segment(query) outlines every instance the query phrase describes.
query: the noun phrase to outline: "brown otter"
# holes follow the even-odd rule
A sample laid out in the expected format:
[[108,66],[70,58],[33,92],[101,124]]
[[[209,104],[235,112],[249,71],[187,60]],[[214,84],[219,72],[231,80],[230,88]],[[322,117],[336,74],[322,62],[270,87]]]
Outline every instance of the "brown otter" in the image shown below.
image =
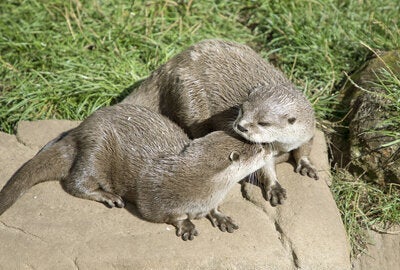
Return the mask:
[[174,57],[156,70],[134,91],[122,102],[142,105],[167,116],[183,128],[191,138],[197,138],[215,130],[233,130],[247,140],[258,143],[270,143],[274,148],[276,160],[268,163],[258,174],[262,184],[266,186],[266,194],[272,205],[280,204],[286,197],[286,193],[277,180],[275,169],[275,163],[287,160],[287,152],[292,152],[296,164],[296,171],[313,178],[318,179],[317,172],[308,157],[310,152],[315,125],[314,111],[310,103],[281,72],[268,63],[255,52],[247,46],[232,42],[219,40],[206,40],[193,45]]
[[37,183],[53,180],[59,180],[66,191],[77,197],[102,202],[109,206],[124,207],[124,200],[135,203],[140,214],[146,219],[153,222],[167,222],[177,227],[177,234],[185,240],[192,239],[198,233],[190,219],[206,216],[223,231],[233,232],[238,227],[231,219],[218,211],[218,206],[233,184],[262,167],[273,156],[260,144],[251,144],[242,139],[235,138],[222,131],[213,132],[204,137],[191,141],[181,128],[164,116],[143,107],[127,104],[120,104],[98,110],[90,116],[77,127],[64,133],[50,142],[38,152],[36,156],[27,162],[13,175],[0,192],[0,215],[7,209],[28,189]]

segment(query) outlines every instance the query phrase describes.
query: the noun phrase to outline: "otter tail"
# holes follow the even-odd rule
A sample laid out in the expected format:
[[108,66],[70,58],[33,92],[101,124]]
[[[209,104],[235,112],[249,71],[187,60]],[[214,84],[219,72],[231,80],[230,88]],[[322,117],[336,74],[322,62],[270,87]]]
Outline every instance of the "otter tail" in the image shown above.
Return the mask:
[[12,205],[30,188],[35,185],[42,182],[54,180],[60,181],[68,175],[76,155],[76,145],[71,136],[68,136],[68,132],[65,132],[55,139],[51,141],[38,152],[35,156],[20,167],[8,181],[0,192],[0,215],[8,209]]

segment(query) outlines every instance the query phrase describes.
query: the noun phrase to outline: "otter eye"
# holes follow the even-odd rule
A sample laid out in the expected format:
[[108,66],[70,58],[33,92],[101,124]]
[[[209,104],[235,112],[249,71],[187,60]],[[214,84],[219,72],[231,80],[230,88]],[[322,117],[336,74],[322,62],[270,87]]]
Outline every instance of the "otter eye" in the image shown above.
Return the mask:
[[288,121],[291,125],[292,124],[296,121],[296,118],[292,117],[288,119]]
[[271,126],[271,123],[267,122],[258,122],[259,127],[260,126],[267,127],[267,126]]

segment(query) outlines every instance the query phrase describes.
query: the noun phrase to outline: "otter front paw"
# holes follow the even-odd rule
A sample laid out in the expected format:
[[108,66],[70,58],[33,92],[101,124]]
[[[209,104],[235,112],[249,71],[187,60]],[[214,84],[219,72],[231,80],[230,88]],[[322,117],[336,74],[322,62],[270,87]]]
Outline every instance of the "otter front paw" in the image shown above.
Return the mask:
[[304,176],[306,175],[313,179],[318,180],[319,178],[317,174],[317,172],[315,168],[312,164],[307,157],[304,157],[299,160],[296,168],[296,172],[299,173]]
[[95,201],[96,200],[103,203],[110,208],[114,207],[123,208],[125,205],[123,200],[120,196],[109,192],[103,191],[99,191],[97,194],[93,195],[95,197]]
[[274,185],[268,187],[266,191],[267,198],[272,206],[275,206],[279,204],[283,204],[284,200],[287,198],[286,194],[286,190],[283,188],[281,186],[277,181]]
[[221,231],[226,232],[232,233],[240,227],[233,221],[233,219],[228,216],[226,216],[220,212],[212,211],[207,216],[211,222],[213,226],[214,227],[218,227]]
[[180,237],[185,241],[189,240],[193,240],[196,235],[197,237],[199,233],[198,232],[195,228],[195,225],[188,219],[181,221],[180,223],[177,227],[176,235],[179,237]]

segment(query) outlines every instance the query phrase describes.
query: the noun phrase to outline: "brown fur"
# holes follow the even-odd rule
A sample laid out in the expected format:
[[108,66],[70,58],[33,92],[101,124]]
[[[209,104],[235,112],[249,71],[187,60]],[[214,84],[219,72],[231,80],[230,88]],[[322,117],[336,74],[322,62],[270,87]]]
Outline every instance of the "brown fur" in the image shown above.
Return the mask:
[[27,189],[40,182],[54,180],[59,180],[66,191],[77,197],[102,202],[109,206],[124,207],[124,200],[135,203],[141,215],[149,221],[171,223],[177,227],[177,234],[185,240],[193,238],[198,233],[189,219],[207,216],[223,230],[232,231],[238,227],[231,219],[218,211],[218,206],[232,185],[263,166],[270,156],[261,144],[251,144],[231,136],[222,131],[211,133],[202,138],[191,141],[180,128],[166,117],[142,107],[128,104],[120,104],[101,109],[90,116],[77,127],[61,135],[49,143],[34,157],[23,165],[10,179],[0,193],[0,214],[10,207]]
[[[315,126],[314,112],[310,104],[304,96],[281,72],[265,61],[248,46],[226,41],[216,40],[206,40],[192,46],[177,55],[156,70],[133,92],[122,103],[140,104],[167,116],[179,125],[193,138],[201,137],[215,130],[233,130],[247,140],[260,143],[269,143],[273,145],[277,160],[282,160],[281,155],[292,151],[297,164],[296,171],[317,179],[317,174],[308,157]],[[273,204],[281,203],[286,195],[284,189],[279,186],[275,171],[275,162],[272,162],[258,173],[266,187],[268,196]]]

